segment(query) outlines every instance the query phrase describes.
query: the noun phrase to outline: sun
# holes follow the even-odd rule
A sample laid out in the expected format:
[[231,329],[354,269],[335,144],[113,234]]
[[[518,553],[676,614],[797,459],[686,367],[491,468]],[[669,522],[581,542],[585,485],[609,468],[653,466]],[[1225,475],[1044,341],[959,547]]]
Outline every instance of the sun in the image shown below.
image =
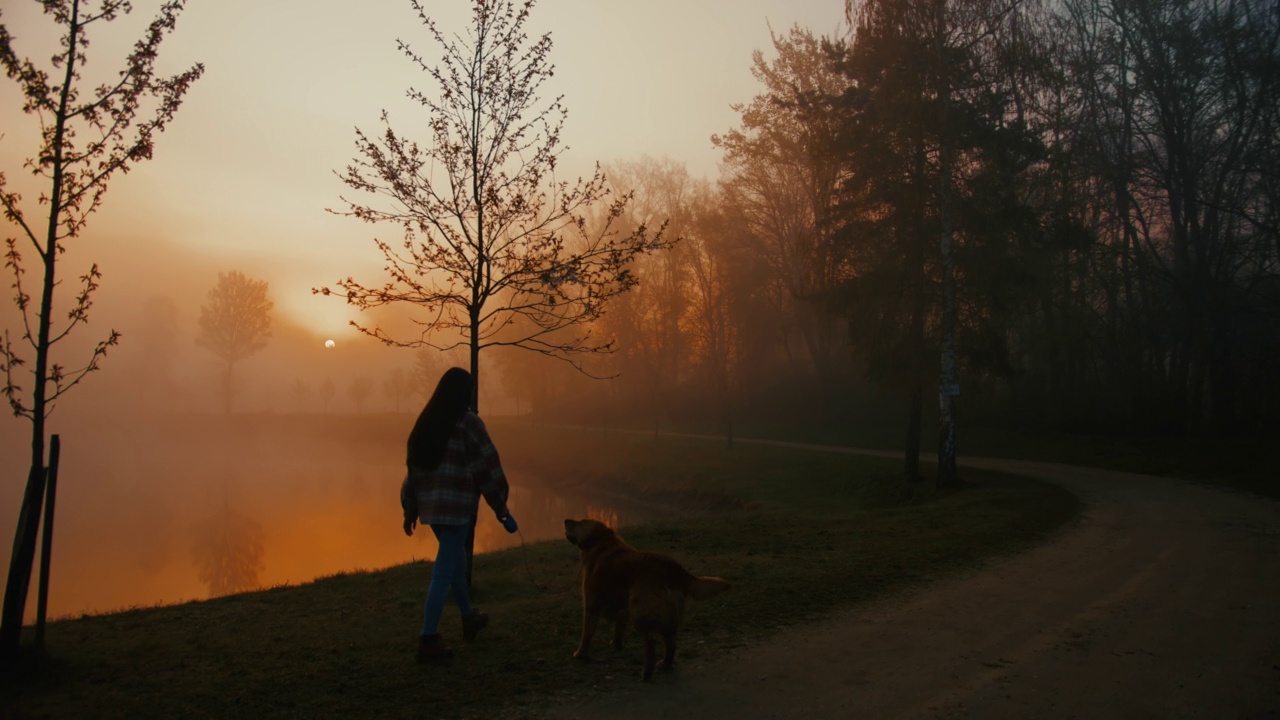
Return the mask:
[[327,349],[332,349],[337,345],[333,339],[327,339],[324,343],[324,347]]

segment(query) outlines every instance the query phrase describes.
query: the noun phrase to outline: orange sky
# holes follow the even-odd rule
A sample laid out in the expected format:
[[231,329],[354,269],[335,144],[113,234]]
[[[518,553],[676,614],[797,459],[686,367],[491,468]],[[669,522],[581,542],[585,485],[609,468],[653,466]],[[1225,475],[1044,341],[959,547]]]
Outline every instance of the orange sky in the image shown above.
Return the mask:
[[[404,39],[425,54],[434,48],[407,0],[192,0],[161,52],[161,67],[172,74],[199,60],[207,67],[171,126],[158,140],[155,158],[114,181],[104,207],[90,225],[83,243],[103,243],[86,256],[104,263],[105,288],[129,275],[141,247],[157,267],[186,263],[197,274],[180,283],[211,288],[219,270],[239,269],[270,282],[277,309],[320,335],[343,336],[351,312],[339,300],[313,297],[308,290],[351,273],[369,283],[379,280],[380,256],[370,239],[381,230],[326,213],[346,189],[333,174],[352,159],[355,126],[376,133],[381,109],[389,110],[396,131],[425,141],[425,117],[403,98],[408,86],[431,90],[429,79],[396,50],[395,39]],[[708,138],[737,124],[730,103],[747,101],[760,89],[750,74],[751,51],[769,48],[770,25],[780,32],[797,23],[823,35],[836,32],[843,15],[843,0],[545,0],[533,11],[532,30],[552,32],[556,73],[547,93],[563,93],[569,112],[564,138],[570,149],[562,166],[575,175],[590,171],[591,163],[665,156],[686,163],[693,175],[716,176],[718,156]],[[157,0],[134,0],[134,13],[91,34],[89,73],[117,70],[126,43],[136,40],[161,3]],[[0,164],[12,183],[21,179],[21,162],[32,152],[32,121],[20,114],[13,81],[0,81]],[[3,17],[20,55],[47,57],[48,22],[32,0],[4,0]],[[427,0],[443,30],[463,30],[470,16],[466,0]],[[111,248],[131,247],[113,269]]]

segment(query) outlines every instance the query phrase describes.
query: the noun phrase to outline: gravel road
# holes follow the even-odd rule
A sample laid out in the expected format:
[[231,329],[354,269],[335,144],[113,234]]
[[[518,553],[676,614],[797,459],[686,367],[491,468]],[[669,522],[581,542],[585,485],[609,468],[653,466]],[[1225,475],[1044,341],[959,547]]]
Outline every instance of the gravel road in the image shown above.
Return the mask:
[[819,624],[792,630],[710,661],[691,659],[657,681],[549,708],[544,717],[557,719],[754,718],[1153,718],[1280,719],[1280,504],[1250,495],[1170,479],[1042,463],[972,458],[967,465],[1040,478],[1061,485],[1085,501],[1082,518],[1042,546],[937,583],[910,595],[860,607]]

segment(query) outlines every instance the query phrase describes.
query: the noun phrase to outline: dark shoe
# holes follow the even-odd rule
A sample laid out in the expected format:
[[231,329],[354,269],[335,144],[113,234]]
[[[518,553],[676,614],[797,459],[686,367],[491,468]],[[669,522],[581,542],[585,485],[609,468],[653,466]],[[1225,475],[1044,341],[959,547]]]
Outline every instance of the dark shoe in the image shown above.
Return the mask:
[[474,611],[471,615],[462,617],[463,631],[463,636],[465,640],[470,641],[475,639],[480,631],[488,626],[489,622],[489,615],[479,611]]
[[453,655],[452,649],[444,645],[439,635],[421,635],[416,655],[416,662],[425,663],[450,659]]

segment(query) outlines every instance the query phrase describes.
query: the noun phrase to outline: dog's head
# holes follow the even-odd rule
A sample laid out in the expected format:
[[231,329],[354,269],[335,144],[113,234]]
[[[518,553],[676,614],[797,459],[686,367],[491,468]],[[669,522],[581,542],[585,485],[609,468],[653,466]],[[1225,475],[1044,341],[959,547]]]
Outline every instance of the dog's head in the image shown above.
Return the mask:
[[565,535],[568,541],[582,550],[586,550],[596,545],[603,540],[615,536],[614,531],[599,521],[588,519],[581,520],[567,519],[564,521]]

